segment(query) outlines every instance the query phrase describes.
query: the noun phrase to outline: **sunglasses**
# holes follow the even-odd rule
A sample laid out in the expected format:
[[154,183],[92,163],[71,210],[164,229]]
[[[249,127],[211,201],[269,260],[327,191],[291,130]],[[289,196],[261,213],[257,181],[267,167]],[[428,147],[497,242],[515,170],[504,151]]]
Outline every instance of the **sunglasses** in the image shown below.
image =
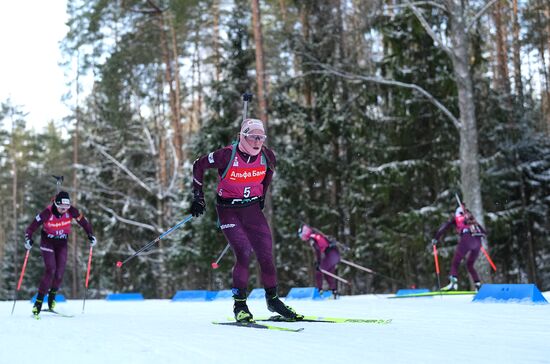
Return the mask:
[[265,142],[266,138],[267,140],[267,135],[251,134],[245,133],[241,133],[245,138],[248,141],[258,141]]
[[70,203],[69,205],[65,204],[58,204],[54,202],[55,206],[59,209],[57,210],[66,210],[70,208]]

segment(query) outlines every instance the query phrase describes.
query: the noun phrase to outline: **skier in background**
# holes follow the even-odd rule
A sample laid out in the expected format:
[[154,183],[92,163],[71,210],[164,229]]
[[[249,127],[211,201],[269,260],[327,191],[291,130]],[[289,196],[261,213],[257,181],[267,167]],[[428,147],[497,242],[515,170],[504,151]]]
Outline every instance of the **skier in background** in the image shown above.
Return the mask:
[[269,310],[291,320],[302,320],[304,315],[298,314],[279,299],[277,292],[277,274],[272,251],[272,235],[263,211],[265,196],[273,175],[276,162],[274,153],[262,144],[267,139],[262,121],[257,119],[246,119],[242,122],[238,141],[229,146],[212,152],[197,159],[193,165],[193,191],[194,197],[191,208],[191,214],[196,217],[204,213],[205,207],[203,188],[203,177],[206,170],[214,167],[218,170],[219,180],[217,188],[217,213],[220,227],[232,249],[236,258],[232,274],[233,281],[234,315],[237,322],[253,322],[253,316],[246,303],[251,253],[255,253],[261,272],[261,281],[264,287],[267,306]]
[[480,289],[481,284],[479,276],[474,267],[474,264],[479,255],[483,238],[486,233],[483,227],[477,221],[471,212],[467,209],[462,207],[458,207],[453,216],[438,229],[432,240],[432,244],[436,245],[447,230],[454,226],[456,232],[460,238],[452,261],[449,279],[449,284],[441,289],[443,291],[458,290],[458,268],[463,258],[469,253],[466,263],[467,269],[474,282],[476,291]]
[[299,237],[304,241],[309,241],[310,246],[313,248],[316,258],[316,273],[315,271],[316,286],[322,296],[323,290],[323,276],[324,276],[328,284],[329,289],[331,290],[335,299],[338,297],[337,284],[336,280],[332,277],[322,273],[321,269],[328,271],[330,273],[335,274],[336,270],[336,266],[340,260],[340,253],[336,242],[330,240],[327,236],[307,225],[303,224],[299,230]]
[[67,260],[68,238],[71,231],[71,225],[72,219],[75,219],[78,223],[86,232],[91,246],[95,246],[97,241],[93,233],[91,224],[87,220],[75,207],[71,205],[69,194],[64,191],[60,191],[55,197],[53,203],[49,205],[41,212],[35,218],[27,228],[25,234],[25,247],[28,251],[32,248],[33,242],[32,235],[40,225],[42,225],[40,250],[44,261],[45,267],[44,273],[39,285],[37,297],[34,305],[32,311],[35,316],[39,314],[42,308],[44,296],[48,293],[48,306],[50,311],[54,311],[56,303],[55,298],[63,279],[65,269]]

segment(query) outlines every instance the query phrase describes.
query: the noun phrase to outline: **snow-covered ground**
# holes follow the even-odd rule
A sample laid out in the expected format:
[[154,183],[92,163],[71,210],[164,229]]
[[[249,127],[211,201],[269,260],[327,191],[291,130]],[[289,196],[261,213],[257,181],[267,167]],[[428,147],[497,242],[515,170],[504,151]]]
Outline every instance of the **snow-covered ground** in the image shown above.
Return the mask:
[[[290,327],[305,327],[304,331],[297,333],[212,325],[211,321],[223,321],[232,314],[232,300],[204,302],[172,302],[168,300],[149,300],[138,302],[111,302],[100,300],[87,300],[85,314],[81,314],[83,301],[73,300],[58,305],[60,311],[76,314],[73,318],[56,317],[48,313],[43,314],[42,320],[31,319],[31,304],[27,301],[18,301],[14,313],[10,316],[12,302],[6,301],[0,302],[0,363],[76,363],[80,364],[125,363],[233,363],[237,364],[306,363],[550,363],[550,305],[537,305],[506,303],[471,303],[471,296],[394,299],[388,299],[386,295],[364,295],[324,301],[296,300],[286,302],[303,314],[330,317],[368,318],[390,318],[394,321],[388,325],[364,324],[294,323],[271,323],[275,325]],[[256,316],[269,315],[263,300],[249,300],[249,307]],[[550,294],[545,292],[545,298],[550,301]]]

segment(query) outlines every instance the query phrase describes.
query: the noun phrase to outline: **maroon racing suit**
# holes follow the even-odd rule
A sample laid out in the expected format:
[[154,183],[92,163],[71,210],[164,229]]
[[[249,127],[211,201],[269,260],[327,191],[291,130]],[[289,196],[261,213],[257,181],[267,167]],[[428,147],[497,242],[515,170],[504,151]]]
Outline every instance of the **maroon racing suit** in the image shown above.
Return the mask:
[[[340,254],[336,244],[330,240],[323,234],[318,232],[315,232],[310,235],[310,245],[314,248],[317,262],[320,269],[328,271],[329,273],[336,274],[336,266],[340,261]],[[337,289],[337,284],[334,278],[328,275],[323,274],[321,270],[317,269],[315,274],[316,284],[317,288],[321,291],[323,287],[323,275],[329,285],[329,289],[333,291]]]
[[71,222],[74,218],[78,223],[86,232],[88,236],[93,235],[92,228],[90,224],[87,220],[76,208],[72,206],[63,214],[59,214],[57,208],[52,204],[38,214],[30,225],[26,228],[26,235],[31,238],[33,234],[40,225],[42,225],[40,250],[45,264],[45,270],[39,286],[38,292],[44,296],[50,288],[59,288],[63,279],[67,258],[67,253],[68,237],[71,231]]
[[481,225],[476,224],[475,232],[474,230],[460,224],[460,230],[457,224],[457,219],[454,217],[442,225],[434,235],[434,239],[438,240],[453,226],[460,237],[460,239],[455,251],[451,266],[450,275],[456,277],[458,276],[458,267],[465,256],[469,253],[466,263],[466,267],[474,282],[479,282],[480,280],[479,276],[474,267],[474,264],[479,255],[482,242],[482,237],[485,236],[485,231]]
[[193,189],[203,195],[203,177],[206,170],[214,168],[218,169],[219,182],[217,188],[217,211],[220,227],[232,249],[236,259],[232,275],[234,288],[246,291],[249,277],[249,264],[252,252],[254,252],[260,267],[262,284],[266,288],[277,287],[277,278],[272,251],[272,238],[269,226],[261,209],[267,189],[272,179],[276,159],[272,151],[263,146],[262,152],[256,156],[252,156],[240,151],[237,145],[233,145],[217,150],[199,158],[193,163]]

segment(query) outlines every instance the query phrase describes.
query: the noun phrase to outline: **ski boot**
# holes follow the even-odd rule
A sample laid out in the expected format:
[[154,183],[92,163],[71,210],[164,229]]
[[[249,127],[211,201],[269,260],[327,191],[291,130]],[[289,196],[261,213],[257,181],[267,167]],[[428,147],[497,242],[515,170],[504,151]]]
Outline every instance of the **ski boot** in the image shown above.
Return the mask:
[[334,300],[339,299],[340,296],[338,291],[337,289],[333,289],[332,291],[333,297]]
[[37,319],[39,318],[39,315],[41,311],[43,302],[44,296],[43,294],[38,293],[37,297],[32,309],[33,316]]
[[55,300],[57,292],[57,289],[51,288],[48,294],[48,305],[49,311],[54,311],[56,306],[56,302]]
[[481,282],[479,281],[475,281],[474,283],[475,285],[475,289],[477,293],[480,290],[481,286]]
[[293,309],[282,302],[279,298],[277,294],[277,287],[271,288],[265,288],[266,296],[266,301],[268,310],[272,312],[276,312],[286,319],[294,321],[303,320],[304,316],[299,314]]
[[458,288],[458,281],[457,277],[453,276],[449,276],[450,283],[446,286],[442,288],[441,287],[441,291],[448,291],[455,290],[455,292]]
[[233,294],[234,302],[233,310],[236,322],[254,322],[253,317],[247,306],[246,301],[247,293],[246,295],[246,290],[242,290],[237,288],[232,289]]

